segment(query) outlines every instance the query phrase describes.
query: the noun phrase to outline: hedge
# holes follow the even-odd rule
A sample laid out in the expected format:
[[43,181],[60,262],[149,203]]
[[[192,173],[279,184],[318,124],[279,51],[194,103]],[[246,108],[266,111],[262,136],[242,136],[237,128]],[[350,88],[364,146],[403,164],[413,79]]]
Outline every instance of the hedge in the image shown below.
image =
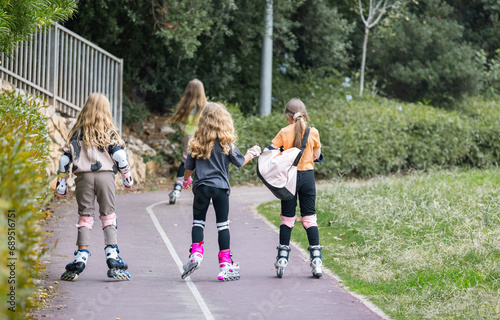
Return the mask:
[[0,293],[1,297],[0,314],[6,315],[7,319],[26,319],[27,313],[36,303],[34,296],[36,288],[34,281],[41,271],[40,258],[44,250],[40,250],[41,236],[39,221],[41,216],[40,209],[48,190],[46,171],[50,142],[46,121],[37,111],[41,106],[24,97],[8,93],[0,95],[0,117],[2,124],[0,128],[0,209],[5,213],[1,215],[0,232],[0,255],[2,259],[0,266]]
[[[500,152],[500,104],[495,101],[485,101],[478,98],[470,99],[463,102],[464,107],[453,110],[444,110],[427,105],[406,103],[380,98],[354,99],[350,101],[325,94],[320,97],[308,97],[302,98],[307,106],[312,125],[319,130],[325,161],[314,168],[318,179],[329,179],[337,177],[348,177],[365,178],[412,170],[422,170],[457,167],[468,168],[472,167],[483,168],[497,166]],[[257,144],[263,148],[269,144],[276,133],[287,124],[284,114],[284,104],[281,110],[263,118],[242,115],[237,106],[229,105],[229,109],[233,115],[239,139],[237,144],[243,153],[250,146]],[[232,183],[241,183],[258,181],[255,172],[255,160],[237,173],[233,167],[231,177]]]

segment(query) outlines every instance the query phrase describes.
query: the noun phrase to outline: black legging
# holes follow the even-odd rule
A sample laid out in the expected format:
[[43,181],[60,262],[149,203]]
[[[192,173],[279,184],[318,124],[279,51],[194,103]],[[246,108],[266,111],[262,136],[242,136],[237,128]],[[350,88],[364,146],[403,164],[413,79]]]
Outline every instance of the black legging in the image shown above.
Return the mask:
[[[296,188],[297,192],[293,199],[285,201],[281,200],[281,214],[286,217],[293,217],[296,215],[297,199],[299,199],[300,211],[302,217],[316,214],[315,204],[316,198],[315,178],[314,178],[314,170],[308,170],[306,171],[297,171],[297,184]],[[283,224],[280,227],[280,245],[289,245],[291,236],[292,228],[291,228]],[[313,226],[306,229],[308,240],[310,245],[319,245],[319,231],[317,226]]]
[[177,172],[177,176],[176,176],[177,178],[185,176],[184,175],[185,170],[184,163],[185,162],[181,162],[180,166],[179,167]]
[[[229,198],[227,190],[201,185],[196,187],[194,194],[193,207],[193,220],[206,222],[206,216],[210,201],[211,198],[212,200],[215,211],[217,224],[218,223],[228,222],[229,206]],[[230,248],[230,235],[229,228],[228,228],[218,231],[218,238],[219,250],[225,250]],[[204,240],[204,229],[193,224],[192,231],[192,243],[198,243]]]

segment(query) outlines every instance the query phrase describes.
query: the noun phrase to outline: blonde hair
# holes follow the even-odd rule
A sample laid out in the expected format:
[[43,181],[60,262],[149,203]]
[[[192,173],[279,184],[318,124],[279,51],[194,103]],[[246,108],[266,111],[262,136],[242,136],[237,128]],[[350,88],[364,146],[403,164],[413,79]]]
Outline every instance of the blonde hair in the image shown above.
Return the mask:
[[196,78],[189,82],[182,97],[173,115],[169,121],[179,123],[186,124],[189,116],[194,108],[196,108],[194,119],[196,122],[207,101],[203,84],[201,81]]
[[297,98],[292,98],[287,104],[285,108],[285,116],[290,119],[291,119],[295,122],[294,137],[293,147],[299,148],[301,147],[302,135],[309,120],[305,105],[301,100]]
[[105,149],[111,144],[115,143],[123,147],[124,143],[120,137],[114,125],[110,110],[110,104],[107,98],[103,94],[97,93],[92,93],[88,98],[85,104],[79,114],[76,121],[67,138],[67,147],[71,142],[73,135],[78,131],[78,135],[85,144],[88,149],[94,146]]
[[218,138],[224,154],[228,155],[232,151],[237,138],[233,124],[233,120],[231,115],[224,105],[217,103],[208,102],[205,106],[201,114],[199,124],[193,137],[189,142],[189,150],[193,158],[209,159],[216,139]]

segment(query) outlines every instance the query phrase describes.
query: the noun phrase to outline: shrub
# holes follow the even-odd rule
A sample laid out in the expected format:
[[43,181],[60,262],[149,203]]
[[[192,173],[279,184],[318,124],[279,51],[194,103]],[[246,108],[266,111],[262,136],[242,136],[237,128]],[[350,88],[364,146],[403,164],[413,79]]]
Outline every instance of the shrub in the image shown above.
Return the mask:
[[[345,100],[346,88],[334,90],[337,86],[326,82],[322,85],[315,86],[315,97],[310,96],[303,98],[308,110],[312,125],[319,130],[325,162],[315,166],[315,171],[318,178],[327,179],[337,176],[359,177],[363,178],[415,169],[422,170],[437,168],[449,168],[458,166],[484,168],[498,165],[500,154],[500,143],[497,138],[500,134],[500,111],[495,101],[482,101],[476,98],[465,100],[465,106],[452,111],[437,108],[427,105],[406,103],[380,98],[355,99],[350,101]],[[284,96],[282,105],[270,115],[262,118],[254,116],[244,116],[235,105],[230,105],[228,109],[232,112],[239,138],[238,145],[243,154],[250,145],[258,144],[263,148],[271,143],[272,138],[283,127],[287,125],[283,112],[285,101]],[[252,161],[238,173],[230,175],[234,183],[250,181],[258,181],[255,171],[256,162]]]
[[[39,105],[20,96],[16,97],[12,94],[1,94],[0,99],[0,117],[2,121],[0,128],[0,209],[4,212],[1,216],[0,231],[0,255],[3,261],[0,267],[0,294],[2,298],[11,301],[15,301],[14,312],[6,309],[12,306],[4,301],[0,305],[0,314],[6,315],[8,319],[25,319],[27,310],[34,306],[34,301],[31,297],[36,289],[33,279],[40,273],[40,258],[43,253],[40,249],[41,233],[39,225],[39,211],[47,191],[46,165],[47,165],[50,141],[45,119],[38,113]],[[15,264],[12,268],[8,267],[9,263]]]
[[417,6],[412,6],[413,10],[402,16],[391,24],[379,29],[378,36],[373,38],[370,60],[375,73],[384,84],[384,92],[390,96],[407,101],[413,101],[432,100],[435,105],[449,106],[454,102],[467,95],[476,93],[480,89],[481,65],[476,61],[474,49],[462,40],[464,28],[457,22],[449,18],[453,13],[453,8],[439,0],[428,0]]

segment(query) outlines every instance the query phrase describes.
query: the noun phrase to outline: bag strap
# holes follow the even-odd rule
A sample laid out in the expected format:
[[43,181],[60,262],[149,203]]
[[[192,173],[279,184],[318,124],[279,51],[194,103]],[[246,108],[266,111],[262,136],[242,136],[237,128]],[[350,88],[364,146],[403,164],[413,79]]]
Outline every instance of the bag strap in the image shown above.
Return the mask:
[[306,129],[304,135],[302,139],[300,152],[297,156],[293,164],[293,166],[297,166],[306,147],[308,138],[310,131],[310,127],[306,127]]

